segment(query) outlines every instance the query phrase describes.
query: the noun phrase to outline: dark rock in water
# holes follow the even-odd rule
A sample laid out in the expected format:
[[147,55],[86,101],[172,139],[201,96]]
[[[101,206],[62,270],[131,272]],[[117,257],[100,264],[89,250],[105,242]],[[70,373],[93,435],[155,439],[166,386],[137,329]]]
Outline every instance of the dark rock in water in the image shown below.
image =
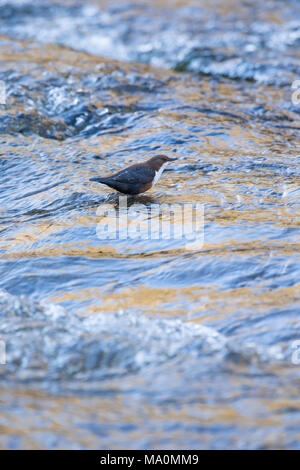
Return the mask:
[[4,134],[15,134],[30,135],[35,134],[47,138],[51,138],[59,140],[62,140],[68,136],[66,127],[64,123],[61,119],[49,118],[34,112],[30,114],[21,113],[14,116],[5,116],[0,124],[0,132]]

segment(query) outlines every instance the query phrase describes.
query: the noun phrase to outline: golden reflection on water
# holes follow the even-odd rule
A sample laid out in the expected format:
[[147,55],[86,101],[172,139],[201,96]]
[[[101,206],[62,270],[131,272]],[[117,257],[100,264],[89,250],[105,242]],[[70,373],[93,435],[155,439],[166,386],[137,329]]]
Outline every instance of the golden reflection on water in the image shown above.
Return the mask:
[[300,300],[300,284],[290,287],[281,287],[276,289],[262,288],[261,282],[251,289],[244,287],[224,290],[212,285],[210,288],[197,286],[169,288],[153,288],[141,285],[136,287],[114,289],[113,285],[107,285],[108,294],[103,293],[102,285],[94,288],[74,289],[70,292],[60,292],[50,297],[51,301],[60,303],[68,301],[87,301],[88,307],[85,307],[82,313],[114,312],[120,309],[141,312],[155,316],[165,315],[170,316],[186,317],[193,321],[206,323],[215,321],[230,315],[238,314],[240,318],[250,318],[254,308],[255,318],[259,313],[263,314],[273,307],[280,308],[298,304]]
[[[150,448],[161,448],[164,442],[164,448],[174,448],[174,442],[179,443],[185,447],[191,442],[198,440],[197,448],[209,448],[213,435],[212,424],[217,425],[221,428],[234,430],[229,437],[231,449],[239,445],[239,437],[235,431],[234,426],[249,428],[256,427],[265,430],[264,441],[259,443],[266,448],[284,448],[286,437],[283,432],[286,409],[300,409],[296,383],[282,384],[281,394],[270,401],[268,389],[262,384],[256,391],[255,398],[242,399],[235,391],[235,379],[232,379],[232,390],[227,402],[213,403],[200,388],[195,395],[192,405],[186,404],[177,409],[169,402],[159,407],[155,404],[140,402],[137,395],[134,408],[120,392],[126,388],[126,378],[123,384],[112,383],[112,393],[97,396],[77,397],[70,395],[55,396],[35,389],[16,387],[8,394],[6,389],[0,389],[1,405],[9,405],[9,411],[3,410],[0,438],[0,448],[6,449],[9,436],[20,436],[20,448],[42,449],[49,445],[48,440],[49,436],[64,436],[64,441],[58,440],[54,448],[71,448],[75,446],[91,449],[106,449],[131,448],[130,441],[134,449],[137,442],[148,440]],[[154,425],[160,421],[170,425],[174,424],[167,436]],[[130,377],[130,386],[138,389],[148,378]],[[251,378],[240,374],[238,378],[239,383],[246,388],[251,388]],[[24,429],[24,416],[19,414],[17,405],[26,403],[26,426]],[[111,384],[107,381],[100,386],[100,390],[108,389]],[[273,373],[285,375],[284,368],[274,369]],[[92,423],[98,423],[99,432],[88,425]],[[127,429],[125,434],[119,423],[126,423]],[[197,431],[200,425],[202,429],[201,437]],[[280,396],[291,396],[286,400]],[[187,428],[184,423],[190,423]]]

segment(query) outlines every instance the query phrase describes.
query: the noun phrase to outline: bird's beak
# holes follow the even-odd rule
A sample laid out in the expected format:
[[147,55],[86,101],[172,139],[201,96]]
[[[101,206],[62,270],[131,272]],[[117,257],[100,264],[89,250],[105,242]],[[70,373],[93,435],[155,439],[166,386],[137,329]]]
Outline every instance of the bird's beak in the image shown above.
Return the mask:
[[169,157],[169,161],[176,161],[177,159],[177,157],[172,157],[174,158]]

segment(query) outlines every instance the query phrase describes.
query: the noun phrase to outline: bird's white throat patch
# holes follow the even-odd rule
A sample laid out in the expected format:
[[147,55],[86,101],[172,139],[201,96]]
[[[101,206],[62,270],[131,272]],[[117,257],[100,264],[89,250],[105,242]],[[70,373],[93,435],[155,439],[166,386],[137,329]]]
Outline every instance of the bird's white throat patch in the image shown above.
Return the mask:
[[168,162],[164,163],[158,171],[157,170],[152,184],[153,187],[156,183],[157,183],[160,178],[163,171],[167,164],[167,163]]

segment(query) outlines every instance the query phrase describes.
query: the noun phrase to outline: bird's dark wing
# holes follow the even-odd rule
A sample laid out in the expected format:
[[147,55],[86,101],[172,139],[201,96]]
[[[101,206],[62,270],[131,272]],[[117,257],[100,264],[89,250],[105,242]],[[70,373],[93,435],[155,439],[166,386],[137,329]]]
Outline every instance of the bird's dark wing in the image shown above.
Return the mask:
[[133,184],[138,183],[142,185],[146,184],[151,182],[155,176],[155,170],[142,164],[137,164],[129,167],[111,176],[110,178],[121,183]]

